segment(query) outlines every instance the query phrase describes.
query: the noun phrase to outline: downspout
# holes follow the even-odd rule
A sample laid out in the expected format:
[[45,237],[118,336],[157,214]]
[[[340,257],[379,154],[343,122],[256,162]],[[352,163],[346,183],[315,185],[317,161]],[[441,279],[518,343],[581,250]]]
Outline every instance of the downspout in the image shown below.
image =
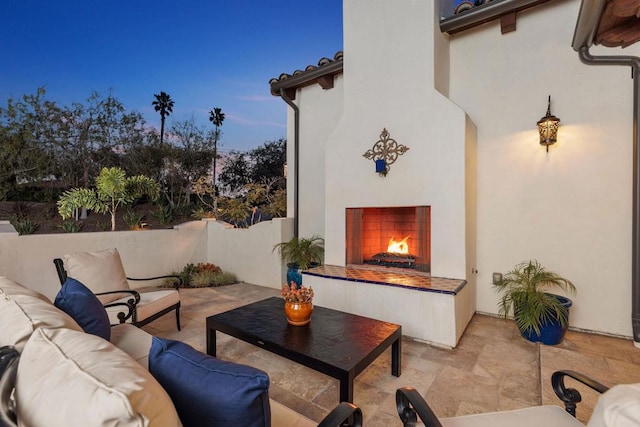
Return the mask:
[[299,109],[295,103],[287,96],[284,88],[280,88],[279,93],[281,97],[294,111],[294,161],[295,165],[294,170],[294,237],[298,238],[299,234],[299,168]]
[[640,122],[640,83],[638,78],[640,71],[640,58],[632,56],[591,56],[588,45],[579,48],[579,56],[582,62],[589,65],[620,65],[632,67],[632,77],[634,81],[633,116],[633,207],[632,230],[632,324],[634,345],[640,348],[640,172],[639,168],[640,160],[639,148],[640,144],[638,126]]

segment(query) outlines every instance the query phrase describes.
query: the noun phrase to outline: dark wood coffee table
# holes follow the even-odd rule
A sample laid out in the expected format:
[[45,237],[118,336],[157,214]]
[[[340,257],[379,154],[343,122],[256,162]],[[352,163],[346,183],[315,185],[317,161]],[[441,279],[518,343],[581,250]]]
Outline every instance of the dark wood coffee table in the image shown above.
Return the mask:
[[292,326],[288,324],[284,312],[284,302],[281,298],[273,297],[212,316],[207,318],[207,353],[216,357],[216,331],[235,337],[339,380],[340,384],[340,401],[353,402],[353,390],[354,378],[390,346],[392,354],[391,373],[395,376],[401,376],[401,326],[314,305],[311,323],[305,326]]

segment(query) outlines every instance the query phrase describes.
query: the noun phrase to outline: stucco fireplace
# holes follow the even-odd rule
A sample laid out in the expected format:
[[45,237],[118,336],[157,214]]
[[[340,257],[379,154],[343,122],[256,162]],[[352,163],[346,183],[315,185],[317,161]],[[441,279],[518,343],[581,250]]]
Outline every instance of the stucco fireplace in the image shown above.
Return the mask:
[[376,265],[388,267],[402,268],[430,273],[430,206],[402,206],[400,207],[382,207],[346,208],[346,265]]

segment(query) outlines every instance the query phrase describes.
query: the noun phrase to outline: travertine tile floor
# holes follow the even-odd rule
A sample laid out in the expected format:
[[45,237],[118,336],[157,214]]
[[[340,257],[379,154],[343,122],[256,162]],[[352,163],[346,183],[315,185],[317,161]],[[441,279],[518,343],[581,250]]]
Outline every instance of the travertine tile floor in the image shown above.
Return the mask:
[[[401,426],[395,407],[395,390],[402,386],[412,386],[419,390],[439,417],[505,410],[544,404],[562,405],[550,387],[550,375],[557,369],[570,369],[584,373],[609,386],[621,383],[640,382],[640,349],[634,347],[631,340],[570,331],[559,346],[547,346],[531,343],[521,338],[513,322],[476,313],[455,350],[442,349],[404,337],[402,351],[402,375],[396,378],[390,374],[390,349],[356,378],[354,401],[363,410],[366,426]],[[219,336],[217,353],[220,358],[254,366],[267,372],[271,378],[270,394],[272,398],[317,421],[338,403],[338,381],[229,336]],[[279,290],[241,283],[225,287],[181,290],[182,307],[181,311],[182,331],[176,331],[174,315],[166,315],[143,328],[154,335],[183,341],[205,352],[206,317],[278,294]],[[597,396],[588,390],[582,393],[584,401],[578,408],[578,419],[588,420]],[[585,389],[575,385],[581,391]]]

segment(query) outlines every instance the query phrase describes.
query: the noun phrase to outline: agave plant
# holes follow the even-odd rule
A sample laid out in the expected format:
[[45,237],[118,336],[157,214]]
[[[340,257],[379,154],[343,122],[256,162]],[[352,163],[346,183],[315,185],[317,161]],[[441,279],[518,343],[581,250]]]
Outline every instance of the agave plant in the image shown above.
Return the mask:
[[274,251],[278,249],[281,259],[289,264],[294,264],[302,270],[307,269],[315,262],[321,263],[324,255],[324,239],[318,236],[314,235],[309,238],[302,238],[294,237],[290,240],[286,242],[282,242],[274,246]]
[[568,311],[555,296],[544,292],[545,289],[559,288],[568,293],[575,293],[575,287],[573,283],[553,272],[546,270],[537,260],[529,260],[516,265],[513,270],[504,275],[502,279],[494,285],[499,291],[504,293],[499,303],[499,314],[506,318],[513,307],[515,321],[520,331],[528,331],[532,330],[539,335],[541,326],[548,324],[556,318],[563,328],[568,324]]

